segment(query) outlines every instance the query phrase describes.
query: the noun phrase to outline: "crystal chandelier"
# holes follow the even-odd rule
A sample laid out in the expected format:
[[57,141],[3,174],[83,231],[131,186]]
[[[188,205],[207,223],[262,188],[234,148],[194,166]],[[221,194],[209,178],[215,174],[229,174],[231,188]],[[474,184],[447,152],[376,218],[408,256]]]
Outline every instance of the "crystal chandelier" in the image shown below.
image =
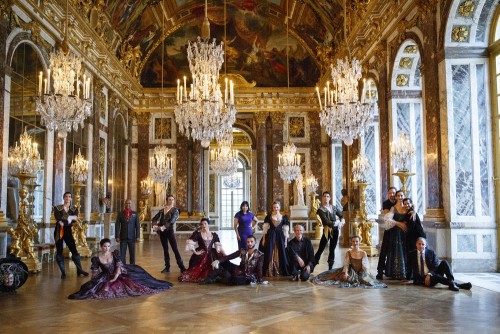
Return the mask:
[[[316,87],[320,109],[320,123],[325,129],[325,131],[332,139],[341,140],[348,146],[352,145],[354,139],[361,135],[373,117],[374,111],[373,104],[364,102],[366,98],[362,97],[362,101],[358,101],[358,83],[361,78],[361,64],[355,57],[350,64],[347,58],[343,61],[339,59],[337,63],[337,67],[331,66],[332,86],[328,80],[324,91],[323,104],[318,86]],[[371,92],[371,86],[368,91]]]
[[32,141],[32,139],[25,130],[23,134],[20,136],[19,145],[17,141],[14,147],[9,148],[8,163],[11,174],[35,174],[40,171],[42,166],[38,149],[38,144]]
[[224,136],[218,143],[217,148],[212,149],[210,153],[210,165],[213,171],[219,176],[228,176],[233,174],[237,172],[238,164],[237,158],[238,154],[237,150],[232,149],[232,136],[230,132],[229,135]]
[[391,156],[394,163],[394,166],[397,171],[406,172],[410,170],[412,159],[415,154],[415,151],[411,144],[410,140],[406,133],[402,132],[398,138],[397,142],[391,142]]
[[69,51],[69,47],[67,43],[68,23],[69,18],[68,11],[68,4],[67,2],[65,37],[59,51],[50,53],[50,69],[47,70],[45,79],[40,71],[38,86],[38,95],[36,99],[36,112],[41,115],[42,122],[47,129],[57,131],[59,137],[65,138],[68,131],[77,130],[79,125],[83,126],[83,121],[91,114],[92,106],[90,99],[90,79],[86,75],[81,73],[82,67],[81,60],[74,54]]
[[[352,145],[353,141],[362,134],[366,127],[373,117],[374,109],[371,103],[367,103],[364,95],[361,102],[358,99],[358,85],[361,78],[362,69],[360,61],[354,58],[350,64],[347,56],[344,61],[337,59],[337,68],[331,63],[332,88],[328,80],[324,92],[324,106],[322,100],[319,88],[316,87],[320,109],[320,125],[325,128],[325,132],[334,140],[342,140],[346,146]],[[349,44],[347,40],[347,1],[344,0],[344,36],[349,56],[350,56]],[[366,91],[364,84],[363,91]],[[367,102],[372,102],[370,98]]]
[[289,141],[284,147],[282,154],[279,154],[279,162],[278,171],[282,179],[288,183],[290,183],[295,180],[300,172],[300,155],[296,154],[296,148],[294,144]]
[[[288,142],[283,148],[283,153],[279,155],[279,160],[278,171],[280,174],[281,178],[289,184],[296,179],[301,171],[300,166],[300,155],[296,154],[296,148],[294,144],[288,138]],[[288,25],[288,18],[286,21],[286,50],[287,72],[287,91],[289,96],[290,83],[289,74],[289,55],[288,51],[289,49],[288,36],[289,32]],[[287,2],[287,19],[288,17],[288,0]]]
[[367,179],[366,178],[367,174],[371,167],[371,165],[368,160],[366,156],[364,154],[360,153],[352,162],[352,171],[353,181],[359,183],[367,183]]
[[234,86],[232,81],[225,80],[225,87],[223,95],[219,81],[219,72],[224,61],[223,43],[217,46],[214,38],[210,43],[210,30],[207,12],[207,0],[205,0],[205,16],[202,29],[202,37],[198,37],[196,42],[188,41],[187,54],[192,80],[189,93],[185,76],[182,84],[178,79],[176,96],[175,117],[181,133],[196,140],[200,140],[203,147],[208,147],[212,139],[220,140],[226,132],[231,129],[236,117],[236,109],[234,103]]
[[151,195],[152,192],[153,182],[152,178],[148,175],[146,178],[141,181],[140,189],[142,195],[147,196]]
[[309,175],[306,179],[306,184],[312,193],[316,193],[317,189],[319,185],[317,179],[312,173],[309,173]]
[[73,160],[69,170],[74,183],[78,183],[82,184],[86,182],[87,180],[89,167],[89,163],[84,157],[81,153],[80,148],[79,151],[75,159]]
[[159,146],[156,146],[153,152],[153,157],[150,157],[150,161],[149,174],[155,183],[159,183],[168,184],[173,175],[172,164],[172,159],[170,155],[169,151],[167,147],[160,144]]
[[223,179],[223,183],[225,187],[232,189],[237,188],[241,185],[241,181],[240,177],[236,174],[231,174],[233,175],[225,176]]

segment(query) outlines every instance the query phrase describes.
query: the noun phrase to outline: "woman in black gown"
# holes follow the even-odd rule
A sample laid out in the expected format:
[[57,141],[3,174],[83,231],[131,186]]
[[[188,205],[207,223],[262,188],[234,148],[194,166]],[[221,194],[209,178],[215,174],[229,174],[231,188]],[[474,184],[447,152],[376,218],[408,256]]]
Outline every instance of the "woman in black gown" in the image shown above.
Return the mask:
[[289,233],[290,225],[287,215],[282,216],[280,212],[280,203],[276,201],[273,204],[272,212],[265,217],[263,228],[263,235],[259,245],[259,250],[264,253],[263,271],[265,276],[288,276],[290,275],[287,255],[286,250]]
[[386,230],[385,233],[389,233],[389,243],[386,261],[385,275],[393,279],[402,280],[406,280],[406,256],[407,252],[406,247],[406,234],[408,225],[406,221],[407,217],[407,210],[403,205],[403,199],[404,195],[402,191],[397,191],[396,196],[397,202],[385,216],[384,218],[386,226]]
[[92,258],[92,279],[88,282],[82,285],[79,291],[70,295],[68,299],[106,299],[155,294],[165,290],[169,289],[173,286],[170,282],[158,280],[147,273],[142,267],[135,265],[123,265],[120,259],[120,255],[118,250],[111,252],[111,243],[109,239],[105,238],[100,241],[101,251],[98,256]]

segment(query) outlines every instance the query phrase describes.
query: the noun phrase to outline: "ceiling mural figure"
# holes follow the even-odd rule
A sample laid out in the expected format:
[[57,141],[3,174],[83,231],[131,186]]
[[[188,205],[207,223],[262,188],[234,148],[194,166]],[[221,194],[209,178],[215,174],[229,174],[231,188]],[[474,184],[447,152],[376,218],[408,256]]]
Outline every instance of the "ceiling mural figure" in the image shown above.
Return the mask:
[[[241,75],[249,82],[255,80],[258,87],[287,86],[286,39],[285,27],[273,24],[269,17],[269,3],[265,2],[239,1],[228,2],[227,9],[227,39],[226,43],[227,61],[227,72],[233,75]],[[176,86],[177,79],[190,73],[186,55],[187,40],[195,40],[200,34],[200,28],[203,17],[203,6],[198,10],[192,9],[197,15],[197,19],[179,29],[167,37],[165,41],[166,48],[164,57],[164,84],[168,87]],[[319,78],[319,70],[314,60],[303,45],[295,37],[289,36],[289,43],[290,85],[294,87],[314,86]],[[157,47],[148,59],[142,70],[141,77],[141,84],[145,87],[161,87],[161,48]],[[224,40],[224,13],[222,7],[209,8],[208,14],[211,25],[211,38],[216,38],[217,42]]]

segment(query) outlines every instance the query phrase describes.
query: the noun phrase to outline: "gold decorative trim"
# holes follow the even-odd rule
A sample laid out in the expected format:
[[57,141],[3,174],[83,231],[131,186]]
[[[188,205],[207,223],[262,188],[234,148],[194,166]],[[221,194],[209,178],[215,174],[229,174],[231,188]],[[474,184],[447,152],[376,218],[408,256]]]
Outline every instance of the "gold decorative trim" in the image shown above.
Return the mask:
[[220,76],[221,87],[223,87],[223,85],[222,84],[227,76],[228,80],[232,80],[234,84],[235,88],[236,87],[252,88],[256,86],[256,81],[252,79],[252,82],[248,82],[244,77],[238,74],[226,74]]
[[468,17],[472,15],[476,7],[474,1],[468,0],[466,0],[459,5],[458,10],[458,14],[463,17]]
[[255,120],[257,124],[257,125],[261,125],[265,124],[266,121],[268,116],[269,116],[269,112],[256,112],[254,115]]
[[408,86],[409,84],[409,76],[404,74],[399,74],[396,78],[396,85],[400,87],[404,86]]
[[466,42],[468,41],[469,31],[469,27],[467,26],[454,26],[451,33],[451,39],[455,42]]
[[419,48],[415,45],[409,45],[405,47],[404,52],[407,53],[413,54],[417,53],[418,49]]
[[412,62],[413,64],[413,59],[409,57],[403,57],[402,59],[401,57],[399,64],[400,68],[404,69],[408,69],[411,68]]
[[284,124],[285,120],[285,114],[286,113],[277,111],[278,112],[271,112],[270,114],[273,126],[274,125],[281,126]]

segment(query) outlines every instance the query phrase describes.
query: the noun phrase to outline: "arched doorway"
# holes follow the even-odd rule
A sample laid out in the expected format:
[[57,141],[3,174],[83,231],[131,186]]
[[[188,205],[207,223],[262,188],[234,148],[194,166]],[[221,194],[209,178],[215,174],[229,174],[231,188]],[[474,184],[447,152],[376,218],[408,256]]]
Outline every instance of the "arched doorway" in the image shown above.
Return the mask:
[[[252,192],[252,162],[253,158],[252,143],[250,136],[242,130],[237,128],[233,128],[233,148],[238,151],[238,169],[236,173],[230,176],[217,176],[210,168],[209,181],[209,204],[210,218],[215,220],[220,229],[233,229],[233,216],[240,208],[241,201],[249,201],[251,210],[253,208],[251,196]],[[211,145],[212,148],[216,146],[215,141]]]

